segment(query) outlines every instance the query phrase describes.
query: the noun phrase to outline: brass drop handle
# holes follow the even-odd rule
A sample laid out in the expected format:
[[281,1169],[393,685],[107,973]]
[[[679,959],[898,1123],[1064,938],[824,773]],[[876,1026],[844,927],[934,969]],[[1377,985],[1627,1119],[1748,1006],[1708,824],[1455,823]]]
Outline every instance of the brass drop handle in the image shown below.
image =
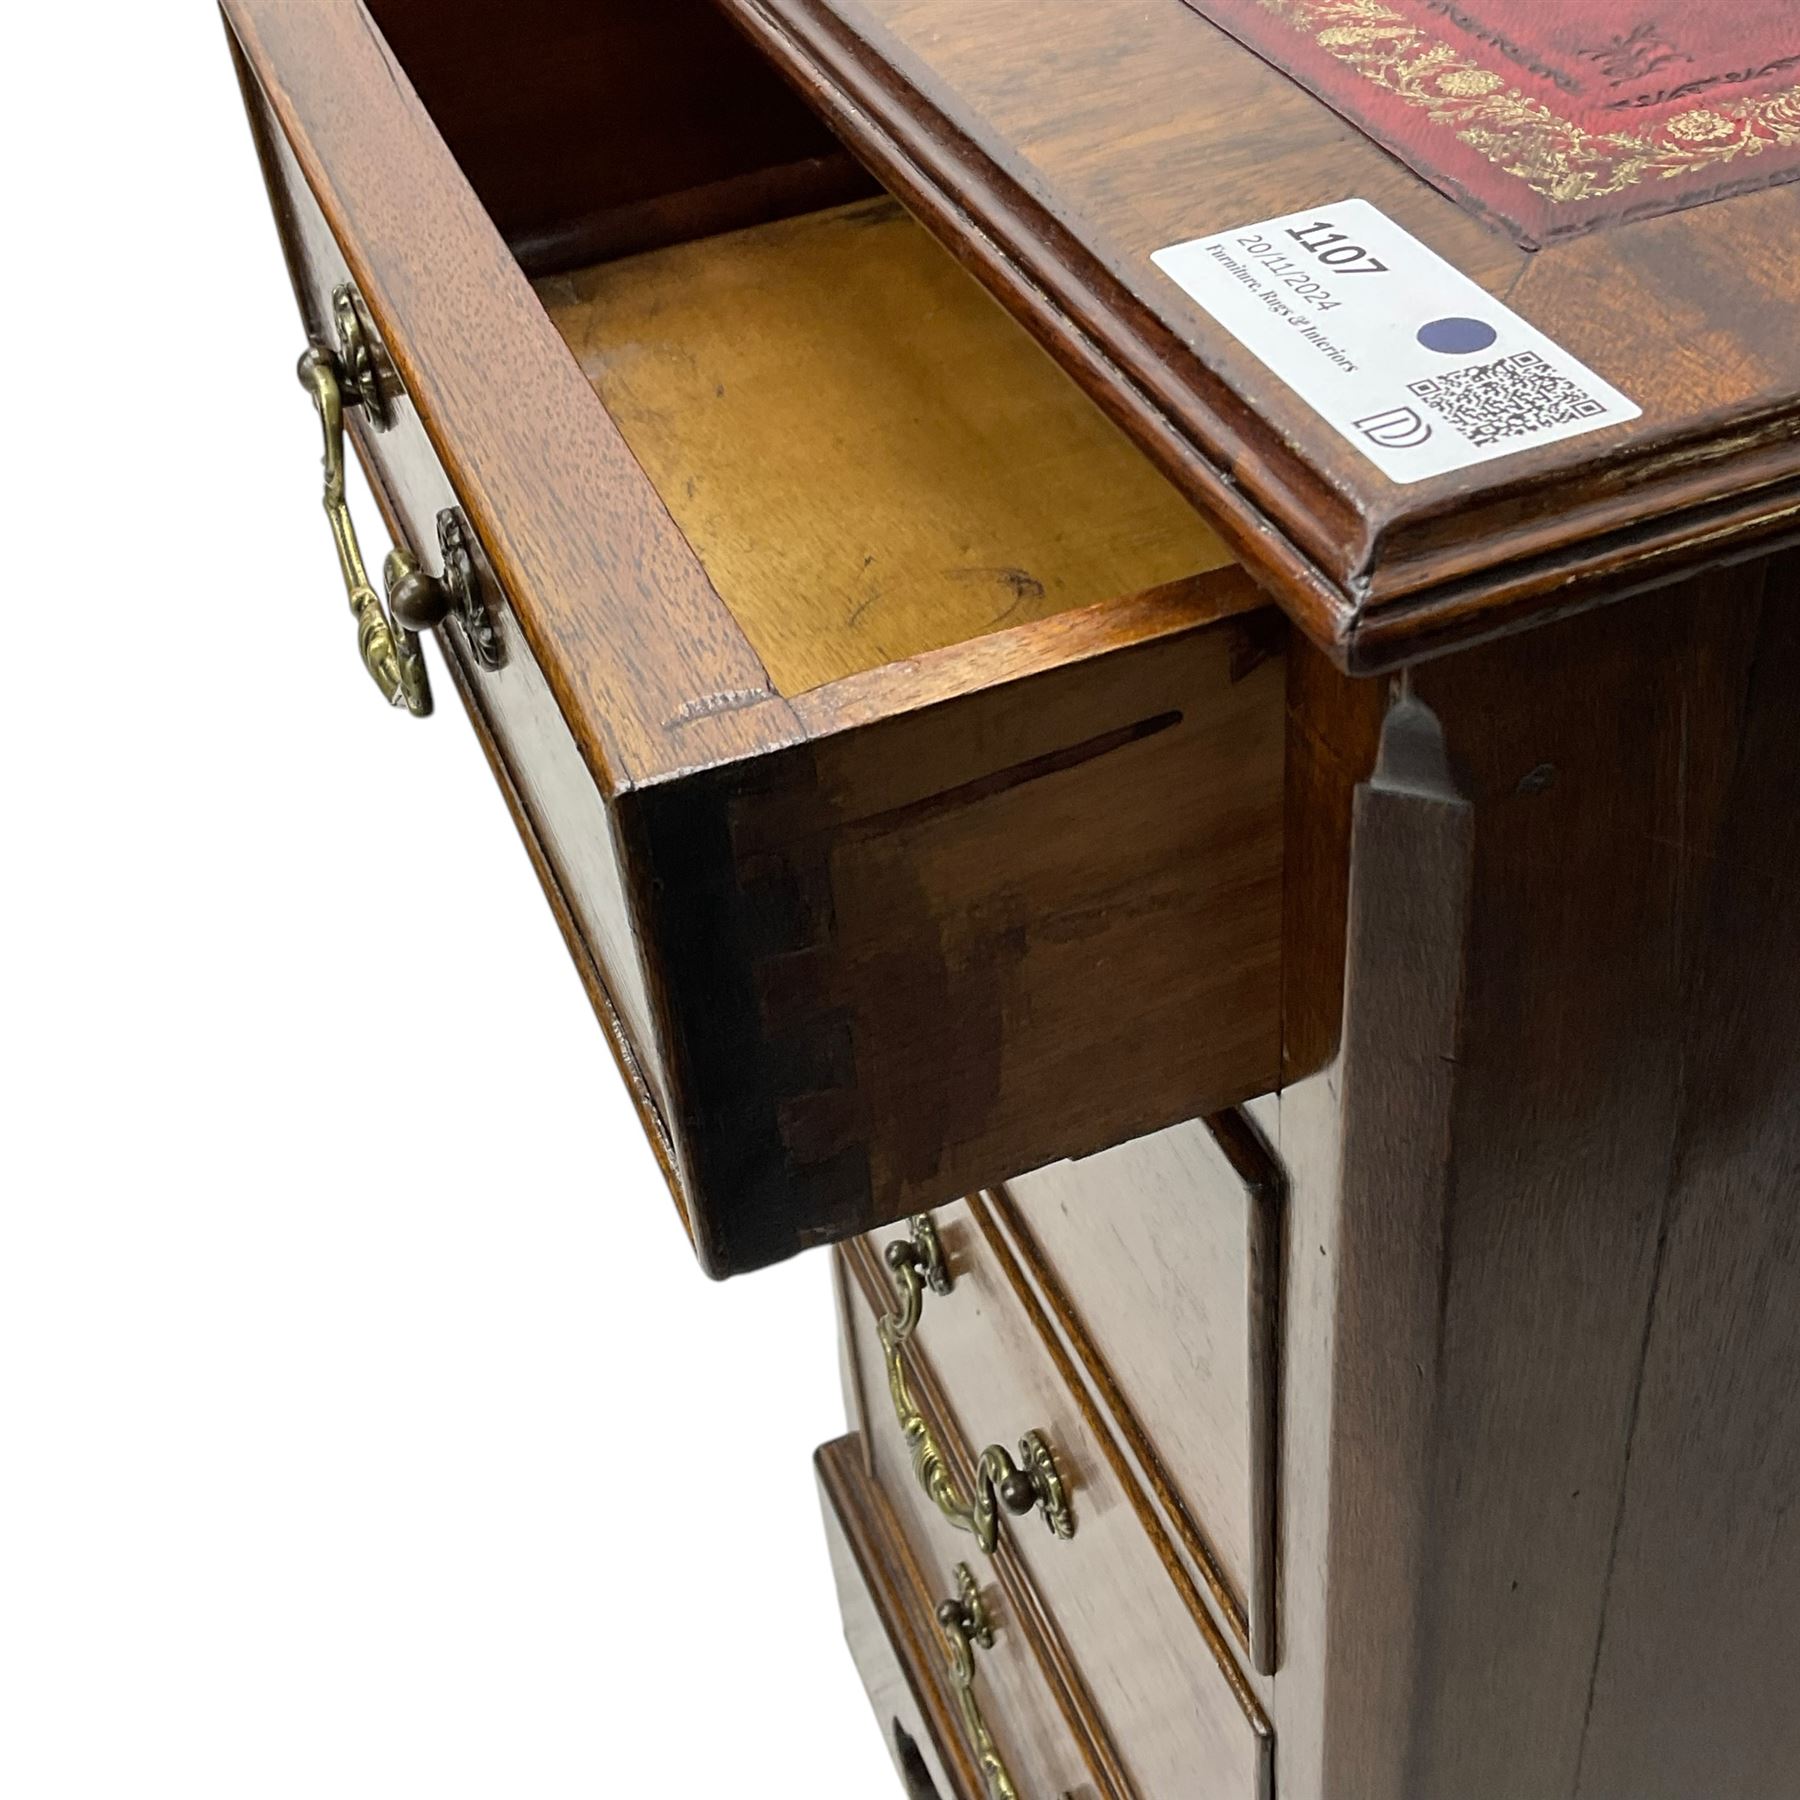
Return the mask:
[[[345,386],[333,351],[315,343],[301,357],[297,371],[318,412],[324,435],[324,507],[329,521],[350,608],[357,621],[359,652],[365,668],[391,706],[405,707],[414,717],[426,717],[433,710],[429,678],[416,633],[391,617],[370,581],[347,500],[345,481]],[[404,552],[396,551],[389,556],[385,575],[392,595],[418,567]]]
[[365,666],[389,703],[422,718],[432,711],[432,696],[418,635],[451,619],[459,626],[476,664],[494,670],[504,662],[502,640],[483,591],[472,535],[460,510],[452,506],[438,513],[437,531],[443,576],[428,575],[410,550],[396,547],[384,564],[385,606],[369,579],[346,497],[345,409],[357,406],[374,431],[385,431],[394,420],[387,396],[394,380],[372,322],[354,288],[346,283],[334,290],[332,301],[336,346],[312,342],[300,359],[298,373],[318,412],[324,435],[324,502],[351,610],[357,619],[359,651]]
[[1020,1518],[1037,1511],[1055,1536],[1065,1539],[1074,1536],[1075,1519],[1055,1456],[1042,1433],[1031,1430],[1019,1442],[1019,1462],[999,1444],[991,1445],[979,1456],[974,1495],[963,1495],[929,1423],[911,1390],[902,1349],[919,1327],[925,1288],[948,1295],[955,1285],[934,1223],[927,1214],[912,1220],[910,1238],[890,1244],[885,1257],[894,1282],[895,1306],[878,1324],[896,1416],[920,1486],[952,1525],[973,1535],[985,1554],[997,1549],[1001,1510]]
[[954,1572],[959,1594],[941,1604],[936,1614],[947,1646],[951,1678],[970,1744],[980,1770],[989,1800],[1019,1800],[1019,1792],[985,1721],[975,1690],[977,1648],[992,1648],[995,1634],[992,1620],[973,1575],[966,1565],[959,1564]]

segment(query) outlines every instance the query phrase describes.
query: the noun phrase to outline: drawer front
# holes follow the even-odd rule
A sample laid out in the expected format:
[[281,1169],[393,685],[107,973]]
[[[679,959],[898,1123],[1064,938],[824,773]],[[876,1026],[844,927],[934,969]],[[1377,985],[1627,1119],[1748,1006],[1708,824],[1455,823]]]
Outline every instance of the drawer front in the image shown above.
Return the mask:
[[816,1460],[828,1538],[847,1640],[909,1800],[999,1800],[1009,1783],[1018,1800],[1100,1800],[1087,1761],[1042,1682],[1031,1647],[994,1583],[978,1579],[974,1592],[987,1631],[960,1672],[937,1610],[945,1601],[963,1602],[968,1591],[957,1576],[966,1563],[920,1563],[900,1531],[885,1498],[870,1476],[861,1439],[850,1436],[822,1449]]
[[942,1663],[934,1637],[935,1625],[879,1494],[865,1476],[859,1441],[852,1436],[820,1449],[815,1460],[829,1551],[846,1641],[894,1761],[908,1800],[978,1800],[941,1677]]
[[1035,1431],[1049,1447],[1067,1495],[1074,1534],[1054,1536],[1039,1516],[1005,1517],[996,1554],[984,1559],[972,1535],[950,1522],[921,1484],[890,1382],[888,1353],[876,1320],[895,1298],[872,1238],[845,1251],[854,1378],[875,1472],[921,1556],[961,1554],[1017,1586],[1025,1606],[1039,1610],[1069,1705],[1086,1716],[1097,1759],[1123,1792],[1147,1800],[1267,1800],[1273,1790],[1273,1735],[1259,1702],[1237,1667],[1227,1639],[1135,1478],[1124,1450],[1082,1390],[1074,1366],[1062,1366],[988,1205],[979,1200],[940,1210],[936,1218],[953,1285],[949,1294],[929,1293],[919,1325],[900,1352],[904,1384],[950,1465],[958,1499],[972,1495],[980,1451],[994,1444],[1021,1458],[1021,1437]]
[[1137,1467],[1256,1669],[1267,1674],[1276,1667],[1276,1513],[1279,1442],[1278,1332],[1286,1183],[1278,1161],[1246,1114],[1232,1112],[1174,1127],[1081,1161],[1060,1163],[1007,1183],[988,1203],[1095,1393],[1133,1453]]

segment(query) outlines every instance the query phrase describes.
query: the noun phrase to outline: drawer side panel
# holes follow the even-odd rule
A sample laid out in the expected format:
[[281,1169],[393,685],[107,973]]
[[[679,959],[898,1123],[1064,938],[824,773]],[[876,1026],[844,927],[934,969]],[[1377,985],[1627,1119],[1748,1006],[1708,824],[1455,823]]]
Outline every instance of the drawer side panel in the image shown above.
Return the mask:
[[[451,627],[439,628],[443,655],[458,656],[461,687],[498,762],[553,906],[573,919],[578,958],[591,956],[623,1044],[616,1045],[637,1071],[658,1115],[652,1135],[666,1170],[671,1164],[667,1125],[673,1116],[673,1096],[660,1049],[654,1007],[631,922],[627,881],[608,806],[519,627],[510,589],[502,595],[490,567],[482,570],[504,652],[503,667],[492,671],[467,665]],[[322,336],[334,288],[349,278],[347,263],[253,81],[245,95],[307,333]],[[391,427],[377,435],[352,413],[348,423],[390,527],[405,542],[435,555],[438,513],[459,502],[406,394],[395,394]],[[334,578],[322,528],[316,541],[323,606]],[[295,430],[317,432],[295,389]]]

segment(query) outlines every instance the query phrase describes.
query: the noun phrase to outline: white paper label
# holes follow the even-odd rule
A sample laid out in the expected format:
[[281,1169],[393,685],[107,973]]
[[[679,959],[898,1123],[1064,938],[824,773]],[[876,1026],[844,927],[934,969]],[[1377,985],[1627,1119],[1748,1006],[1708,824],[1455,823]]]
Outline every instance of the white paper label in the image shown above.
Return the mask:
[[1638,417],[1642,409],[1368,203],[1351,199],[1178,244],[1153,253],[1153,262],[1391,480],[1405,484],[1598,430]]

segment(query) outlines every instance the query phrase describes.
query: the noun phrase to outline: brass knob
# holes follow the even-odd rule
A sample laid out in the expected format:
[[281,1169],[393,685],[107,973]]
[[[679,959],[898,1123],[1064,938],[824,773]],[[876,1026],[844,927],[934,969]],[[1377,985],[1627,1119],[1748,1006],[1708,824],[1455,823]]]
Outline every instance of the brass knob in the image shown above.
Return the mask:
[[438,546],[444,573],[437,577],[426,572],[411,551],[396,548],[387,559],[385,575],[390,610],[398,622],[413,633],[423,633],[452,620],[459,627],[476,661],[486,669],[498,669],[504,661],[502,642],[478,572],[469,529],[459,509],[447,507],[437,517]]
[[411,551],[395,548],[387,556],[384,573],[390,611],[397,622],[413,633],[422,633],[438,626],[450,615],[452,604],[447,587],[441,578],[427,574]]
[[[1030,1431],[1019,1442],[1018,1464],[1000,1445],[989,1446],[980,1459],[978,1489],[992,1492],[1009,1514],[1021,1518],[1037,1511],[1053,1536],[1066,1540],[1074,1535],[1075,1523],[1065,1484],[1048,1441],[1041,1432]],[[991,1525],[984,1523],[981,1496],[978,1492],[975,1529],[978,1539],[991,1554],[994,1544],[984,1540],[993,1536]],[[989,1521],[993,1517],[991,1501],[985,1509]]]

